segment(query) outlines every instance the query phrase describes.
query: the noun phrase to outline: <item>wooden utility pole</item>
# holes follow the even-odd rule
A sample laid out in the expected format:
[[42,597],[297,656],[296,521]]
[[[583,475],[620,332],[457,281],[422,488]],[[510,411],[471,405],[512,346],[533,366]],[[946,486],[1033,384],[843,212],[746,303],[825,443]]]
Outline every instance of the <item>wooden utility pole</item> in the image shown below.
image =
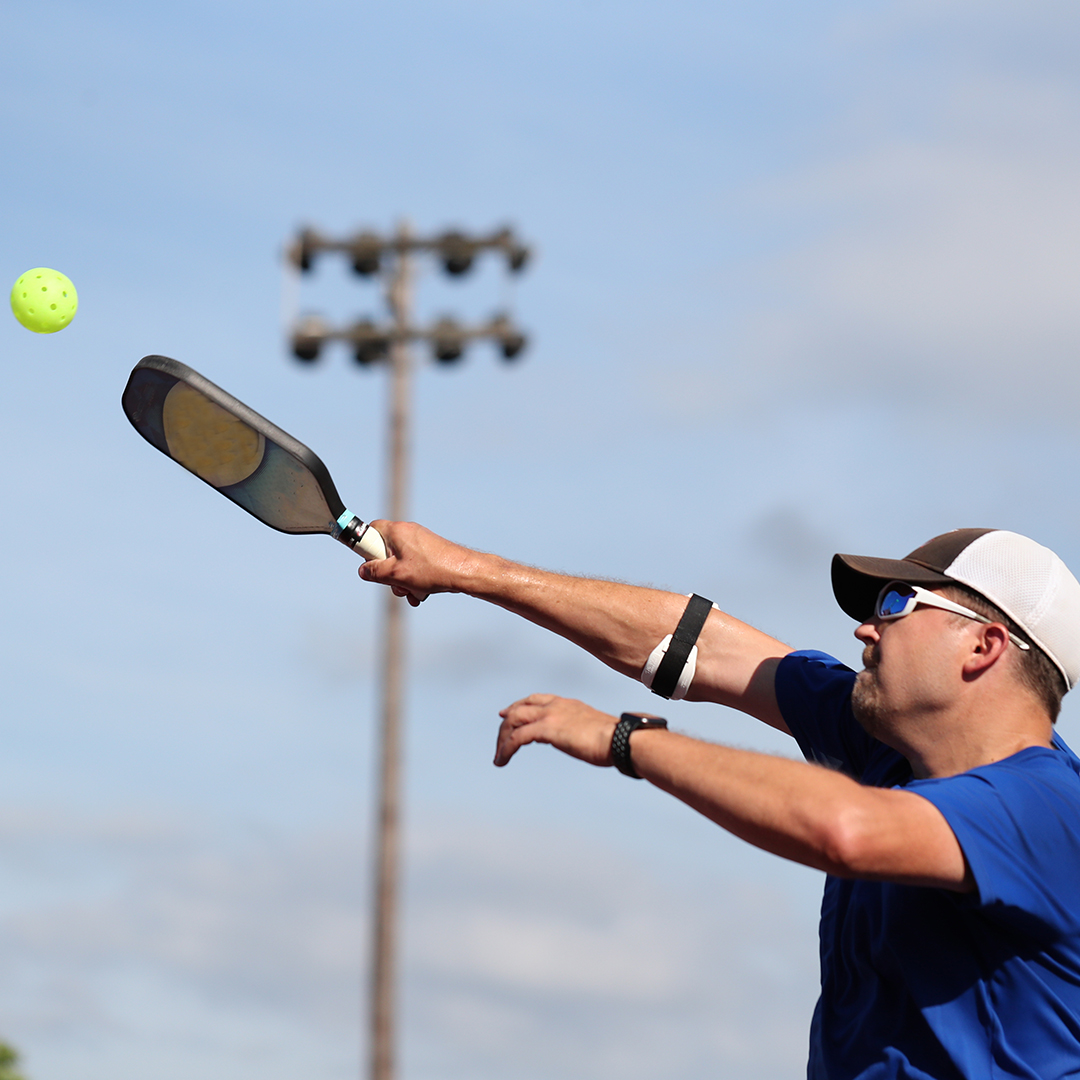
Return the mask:
[[[399,887],[401,736],[404,689],[404,616],[407,602],[388,591],[384,599],[386,607],[384,639],[377,838],[370,1000],[370,1080],[393,1080],[396,1072],[394,1062],[396,977],[395,953]],[[408,225],[399,227],[397,254],[387,280],[387,298],[394,332],[389,345],[390,387],[389,420],[389,515],[394,520],[404,520],[407,515],[409,460],[411,354],[405,330],[410,326],[411,290],[411,261],[408,246]]]
[[[390,321],[382,326],[367,318],[347,327],[332,328],[316,315],[300,319],[289,333],[295,358],[308,364],[317,360],[326,342],[341,341],[352,347],[356,361],[365,368],[386,362],[390,369],[388,515],[402,521],[407,515],[410,433],[411,341],[428,341],[437,362],[455,363],[468,343],[482,339],[492,340],[508,362],[519,356],[527,342],[505,311],[471,327],[446,317],[425,328],[411,323],[413,254],[420,251],[439,258],[448,275],[467,274],[476,256],[486,250],[502,253],[511,272],[520,272],[531,254],[508,227],[473,237],[453,230],[429,237],[417,237],[406,222],[392,235],[385,238],[367,230],[342,239],[329,238],[311,229],[302,230],[287,250],[286,257],[300,272],[309,270],[317,254],[336,251],[350,258],[355,272],[363,277],[380,276],[384,283]],[[370,1036],[369,1080],[395,1080],[397,966],[396,949],[399,900],[401,748],[404,706],[405,614],[408,602],[387,590],[382,649],[381,714],[369,1032]]]

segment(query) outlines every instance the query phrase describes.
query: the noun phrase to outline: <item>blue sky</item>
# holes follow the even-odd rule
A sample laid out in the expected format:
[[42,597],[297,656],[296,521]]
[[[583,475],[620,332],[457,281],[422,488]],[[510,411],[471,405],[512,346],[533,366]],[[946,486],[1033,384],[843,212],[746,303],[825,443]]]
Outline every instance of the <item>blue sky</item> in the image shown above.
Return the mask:
[[[118,408],[128,371],[143,354],[166,353],[192,365],[315,448],[358,513],[382,514],[385,380],[336,351],[304,370],[284,350],[282,247],[304,222],[335,233],[410,219],[419,230],[513,224],[538,250],[511,296],[534,344],[514,366],[478,345],[452,370],[417,359],[413,516],[450,537],[546,567],[700,592],[786,641],[858,660],[850,623],[832,603],[826,569],[834,550],[899,556],[948,527],[993,525],[1031,534],[1080,567],[1076,488],[1080,257],[1079,14],[1069,2],[559,3],[429,0],[406,5],[70,2],[4,11],[0,251],[9,281],[37,264],[65,271],[80,289],[80,314],[64,333],[41,338],[0,319],[7,378],[0,402],[5,557],[0,778],[0,1033],[24,1050],[33,1080],[86,1076],[336,1080],[357,1075],[362,1060],[379,600],[339,544],[267,531],[139,441]],[[411,615],[401,1056],[409,1080],[789,1076],[801,1071],[815,990],[818,875],[746,848],[656,792],[536,748],[502,771],[490,767],[498,708],[534,689],[568,693],[613,711],[656,701],[558,640],[465,597],[438,597]],[[488,316],[510,288],[493,262],[458,283],[430,271],[417,282],[420,315]],[[297,287],[296,306],[341,320],[379,313],[378,292],[329,258]],[[672,722],[705,737],[791,754],[785,740],[719,708],[674,704]],[[1061,730],[1078,743],[1076,705],[1067,702]]]

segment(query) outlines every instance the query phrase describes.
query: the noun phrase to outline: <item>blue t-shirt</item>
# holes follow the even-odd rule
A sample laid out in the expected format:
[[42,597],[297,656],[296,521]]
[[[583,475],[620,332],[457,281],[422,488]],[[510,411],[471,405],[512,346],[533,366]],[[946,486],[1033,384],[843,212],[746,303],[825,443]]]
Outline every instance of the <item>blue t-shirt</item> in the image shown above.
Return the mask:
[[838,768],[865,784],[882,787],[901,786],[930,800],[943,814],[961,845],[974,877],[976,891],[965,895],[942,889],[827,877],[820,927],[822,990],[811,1028],[809,1080],[987,1080],[1006,1077],[1045,1080],[1080,1076],[1080,761],[1056,734],[1053,748],[1029,748],[1004,760],[949,778],[915,780],[904,757],[868,735],[853,717],[850,700],[855,673],[824,653],[796,652],[783,659],[777,671],[776,690],[781,712],[807,759]]

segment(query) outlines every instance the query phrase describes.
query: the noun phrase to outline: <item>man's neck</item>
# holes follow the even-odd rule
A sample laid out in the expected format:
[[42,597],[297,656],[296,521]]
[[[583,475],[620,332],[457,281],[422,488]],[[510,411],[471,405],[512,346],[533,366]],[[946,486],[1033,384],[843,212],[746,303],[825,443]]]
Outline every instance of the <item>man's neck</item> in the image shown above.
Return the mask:
[[1029,747],[1050,747],[1054,728],[1047,714],[1025,694],[1006,700],[998,699],[992,706],[982,707],[978,701],[969,702],[967,708],[954,710],[954,715],[946,717],[939,716],[906,726],[901,752],[908,759],[917,778],[945,777],[965,772],[980,766],[1003,760]]

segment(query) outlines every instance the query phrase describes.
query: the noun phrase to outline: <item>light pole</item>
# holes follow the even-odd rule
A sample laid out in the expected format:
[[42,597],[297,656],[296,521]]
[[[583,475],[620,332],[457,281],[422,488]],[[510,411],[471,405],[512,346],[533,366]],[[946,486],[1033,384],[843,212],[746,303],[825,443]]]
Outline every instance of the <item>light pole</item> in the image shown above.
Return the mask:
[[[483,323],[470,326],[445,317],[427,328],[412,325],[412,255],[419,252],[436,256],[450,275],[467,274],[477,254],[488,250],[502,252],[511,271],[519,272],[529,259],[529,249],[506,228],[484,235],[469,236],[456,230],[425,238],[416,236],[404,222],[387,238],[366,230],[344,239],[331,239],[310,228],[303,229],[287,249],[286,257],[301,272],[309,270],[316,255],[329,251],[347,254],[357,275],[382,277],[390,320],[385,325],[363,318],[349,327],[334,329],[317,316],[302,317],[289,332],[293,355],[305,364],[317,361],[326,342],[341,341],[351,344],[356,361],[364,367],[386,361],[390,367],[388,490],[388,514],[394,521],[406,518],[409,454],[411,341],[429,341],[436,360],[445,363],[458,361],[469,341],[488,338],[498,345],[505,360],[512,360],[522,352],[527,340],[505,311]],[[384,630],[372,956],[369,1009],[369,1080],[395,1080],[396,926],[398,909],[401,736],[404,690],[404,601],[387,592]]]

